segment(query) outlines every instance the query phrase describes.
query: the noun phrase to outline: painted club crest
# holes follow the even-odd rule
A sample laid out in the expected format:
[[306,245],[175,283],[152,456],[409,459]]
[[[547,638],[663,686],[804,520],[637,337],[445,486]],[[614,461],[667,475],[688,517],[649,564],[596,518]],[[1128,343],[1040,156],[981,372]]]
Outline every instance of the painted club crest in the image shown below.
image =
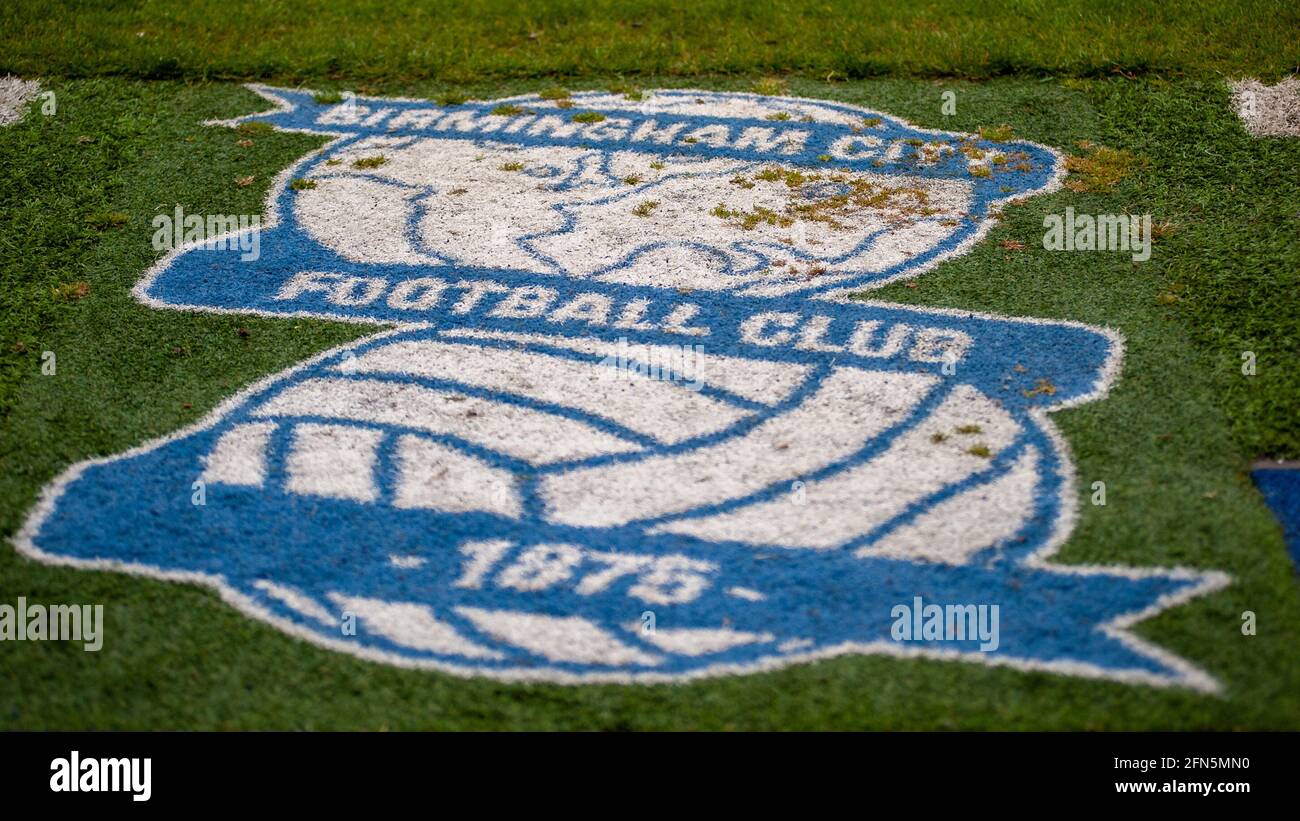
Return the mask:
[[[446,107],[415,100],[355,99],[323,105],[307,92],[256,88],[276,110],[239,119],[336,138],[283,173],[273,188],[258,259],[195,244],[165,257],[136,288],[139,299],[157,307],[333,318],[396,326],[257,383],[178,435],[72,468],[51,486],[18,538],[20,549],[43,560],[210,583],[239,609],[313,642],[381,661],[519,681],[652,681],[746,672],[848,653],[916,654],[1212,691],[1210,676],[1128,632],[1130,624],[1228,581],[1220,573],[1054,565],[1049,558],[1073,528],[1076,502],[1068,451],[1046,414],[1103,396],[1118,371],[1122,344],[1114,333],[1081,325],[847,300],[846,295],[917,274],[977,243],[1002,204],[1056,187],[1061,158],[1040,145],[918,129],[885,114],[828,102],[691,91],[658,91],[637,101],[598,92],[555,101],[531,96]],[[899,641],[895,608],[921,602],[999,606],[996,646],[975,636]]]

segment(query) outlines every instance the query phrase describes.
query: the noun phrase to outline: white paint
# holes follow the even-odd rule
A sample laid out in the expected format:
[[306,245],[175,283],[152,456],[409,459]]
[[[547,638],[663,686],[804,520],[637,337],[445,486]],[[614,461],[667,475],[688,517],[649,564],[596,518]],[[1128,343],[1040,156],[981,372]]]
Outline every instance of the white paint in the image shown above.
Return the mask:
[[520,517],[522,506],[513,476],[506,471],[491,467],[481,460],[455,449],[421,436],[406,434],[397,439],[398,481],[393,500],[394,507],[430,509],[449,513],[479,511],[515,518]]
[[936,505],[914,521],[898,528],[876,543],[858,550],[858,556],[888,557],[957,565],[966,563],[972,555],[1015,535],[1033,509],[1033,497],[1037,482],[1038,452],[1030,446],[1006,474],[990,482],[976,486]]
[[22,119],[29,103],[40,91],[40,86],[38,82],[25,80],[19,77],[11,75],[0,77],[0,127],[15,123]]
[[[416,188],[398,188],[361,176],[351,177],[312,177],[315,188],[300,191],[293,204],[300,222],[311,237],[352,262],[432,265],[441,262],[436,256],[417,252],[409,243],[406,230],[407,210],[412,207],[411,200],[421,192]],[[347,208],[348,220],[338,220],[340,208]]]
[[1267,86],[1252,78],[1229,82],[1234,110],[1242,121],[1248,133],[1257,138],[1268,137],[1300,137],[1300,78],[1291,75],[1272,86]]
[[404,383],[345,379],[313,379],[294,385],[261,406],[254,413],[259,416],[327,416],[350,420],[403,426],[437,434],[449,434],[533,464],[547,464],[605,454],[636,452],[640,447],[579,422],[544,412],[481,398]]
[[685,628],[673,629],[657,628],[653,631],[645,632],[638,623],[628,628],[639,633],[641,638],[664,651],[693,657],[721,652],[742,645],[771,642],[775,637],[770,634],[739,631],[728,628],[709,629],[703,628]]
[[317,621],[324,625],[332,627],[338,626],[340,621],[314,599],[291,587],[266,580],[259,580],[254,582],[253,586],[299,613]]
[[203,481],[214,484],[259,487],[265,482],[267,449],[271,435],[277,427],[274,422],[258,422],[238,425],[221,436],[211,452],[204,460],[205,468],[200,477]]
[[[927,496],[988,466],[989,458],[970,454],[968,449],[980,443],[995,452],[1011,443],[1021,428],[1005,412],[971,386],[959,385],[923,423],[902,436],[878,457],[820,480],[807,480],[802,504],[796,504],[786,495],[713,516],[675,521],[650,529],[650,533],[678,533],[713,540],[737,540],[757,545],[827,549],[864,535]],[[958,525],[969,528],[977,519],[975,512],[949,510],[950,514],[958,511]],[[959,434],[956,429],[978,423],[981,433]],[[909,543],[920,553],[928,549],[922,542]],[[931,441],[935,432],[947,437],[940,442]]]
[[606,418],[662,443],[672,444],[722,430],[750,414],[703,395],[679,381],[621,376],[597,361],[581,361],[529,351],[489,348],[473,345],[410,340],[381,347],[356,358],[355,369],[363,373],[390,373],[450,380],[499,394],[507,394],[565,407]]
[[[938,378],[927,375],[872,372],[843,367],[835,369],[809,398],[791,410],[762,422],[749,433],[676,455],[652,456],[638,461],[581,469],[543,478],[541,486],[549,520],[565,524],[589,526],[609,526],[669,514],[754,493],[776,482],[787,482],[854,453],[874,436],[903,417],[909,408],[921,400]],[[824,422],[833,417],[838,422],[831,427]]]
[[[698,376],[703,383],[751,401],[773,405],[785,400],[805,379],[812,370],[810,366],[796,363],[757,360],[716,354],[702,350],[691,354],[698,359]],[[616,357],[625,351],[638,356],[645,350],[653,361],[668,361],[678,351],[671,346],[630,344],[625,348],[619,343],[588,336],[570,337],[470,329],[449,329],[442,332],[443,336],[461,339],[499,340],[575,351],[601,357]]]
[[504,569],[498,577],[496,582],[499,587],[523,591],[540,591],[572,578],[575,568],[582,562],[583,552],[579,547],[566,544],[544,544],[532,547],[524,551],[517,560]]
[[[798,188],[756,176],[767,169],[795,170],[779,163],[682,157],[614,150],[605,174],[601,150],[554,146],[529,147],[434,137],[400,138],[369,136],[338,152],[336,166],[317,165],[307,176],[317,187],[297,192],[297,215],[310,235],[349,260],[377,263],[435,264],[443,260],[476,267],[505,268],[611,282],[773,295],[823,288],[869,271],[882,271],[930,249],[957,230],[957,221],[965,218],[973,190],[969,181],[826,169],[799,169],[819,180]],[[747,229],[712,212],[719,203],[736,213],[770,212],[790,216],[818,185],[835,186],[840,179],[871,185],[873,191],[922,192],[925,203],[904,192],[872,206],[835,214],[839,224],[803,219],[784,225],[763,220]],[[813,283],[791,248],[812,254],[825,269]],[[647,243],[662,246],[637,257],[631,265],[600,273],[631,258]],[[375,169],[356,169],[356,161],[381,156],[387,161]],[[864,236],[883,232],[875,246],[854,252]],[[417,223],[421,248],[413,247],[406,227]],[[632,209],[645,200],[659,205],[640,216]],[[844,116],[822,108],[823,119],[839,121]],[[679,108],[662,97],[649,107]],[[553,190],[561,181],[578,181],[578,187]],[[766,266],[759,252],[784,264]],[[722,251],[703,251],[692,243],[702,243]],[[574,230],[566,230],[566,216],[576,221]]]
[[614,666],[632,664],[650,666],[660,663],[662,659],[624,643],[588,620],[578,617],[559,617],[520,612],[461,607],[456,610],[481,630],[501,640],[556,662],[588,663]]
[[286,460],[286,490],[296,493],[372,503],[379,495],[374,473],[377,457],[376,450],[384,434],[378,429],[339,425],[327,425],[304,422],[295,426],[293,442]]
[[459,633],[454,627],[435,618],[431,609],[421,604],[391,602],[331,592],[328,596],[337,606],[360,617],[364,627],[400,645],[439,654],[460,656],[478,659],[499,659],[503,657],[501,653],[473,642]]

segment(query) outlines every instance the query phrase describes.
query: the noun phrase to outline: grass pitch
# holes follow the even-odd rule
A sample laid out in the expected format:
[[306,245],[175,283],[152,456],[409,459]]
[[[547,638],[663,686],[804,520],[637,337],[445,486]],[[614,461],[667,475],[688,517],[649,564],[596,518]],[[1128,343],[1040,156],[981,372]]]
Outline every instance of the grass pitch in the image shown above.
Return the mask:
[[913,4],[882,0],[826,0],[822,2],[717,0],[672,3],[659,0],[446,0],[435,4],[413,0],[305,0],[291,3],[236,0],[95,4],[42,0],[10,0],[0,14],[5,43],[0,70],[76,77],[106,75],[151,79],[244,79],[276,77],[284,81],[330,79],[383,84],[432,80],[470,85],[486,80],[564,77],[783,73],[793,71],[825,80],[899,76],[986,78],[1011,75],[1130,76],[1152,73],[1203,76],[1234,72],[1273,78],[1300,63],[1295,31],[1300,27],[1300,9],[1286,0],[1163,2],[1122,0],[950,0]]

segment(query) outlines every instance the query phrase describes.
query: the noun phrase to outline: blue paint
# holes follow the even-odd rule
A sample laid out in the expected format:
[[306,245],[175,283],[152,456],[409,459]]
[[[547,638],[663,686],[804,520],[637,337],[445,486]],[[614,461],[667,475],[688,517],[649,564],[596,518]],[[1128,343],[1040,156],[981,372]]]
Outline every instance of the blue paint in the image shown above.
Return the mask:
[[1300,570],[1300,470],[1290,469],[1269,469],[1255,470],[1252,474],[1253,479],[1270,507],[1281,524],[1285,540],[1294,565]]
[[[1074,572],[1028,564],[1026,559],[1050,546],[1063,515],[1067,464],[1036,411],[1096,394],[1113,353],[1111,338],[1088,327],[886,305],[820,302],[801,294],[771,298],[720,292],[677,293],[651,287],[452,264],[438,266],[354,264],[313,240],[296,219],[293,188],[285,187],[275,201],[281,221],[261,235],[261,259],[241,263],[237,252],[194,248],[176,257],[150,282],[145,295],[168,305],[289,315],[306,313],[411,326],[394,335],[368,339],[247,394],[216,423],[141,453],[90,466],[68,486],[32,541],[48,555],[86,561],[107,559],[166,572],[205,573],[300,631],[372,653],[488,674],[540,670],[569,675],[683,675],[792,659],[845,645],[890,641],[891,608],[919,596],[932,603],[1000,605],[1001,639],[995,654],[980,654],[975,639],[939,648],[1038,666],[1080,665],[1118,675],[1136,673],[1172,680],[1180,676],[1163,661],[1102,631],[1105,623],[1185,592],[1200,579],[1171,573]],[[629,346],[703,344],[709,354],[806,364],[813,374],[789,397],[772,408],[710,386],[704,393],[753,413],[723,431],[665,445],[606,418],[517,396],[499,396],[454,380],[365,375],[509,402],[573,419],[642,446],[643,453],[606,455],[537,467],[454,436],[418,433],[518,475],[524,512],[520,521],[485,513],[450,514],[392,507],[397,470],[392,443],[407,430],[395,425],[364,425],[384,432],[378,468],[379,502],[367,504],[287,492],[284,461],[293,424],[341,421],[303,415],[279,426],[268,450],[268,481],[260,488],[209,485],[205,506],[191,504],[192,486],[218,438],[238,424],[260,421],[255,409],[283,391],[314,377],[347,378],[334,369],[350,357],[400,341],[432,339],[455,327],[546,335],[552,341],[581,336],[626,337]],[[547,521],[538,487],[545,477],[581,468],[692,451],[742,434],[807,400],[835,366],[940,377],[911,413],[849,456],[803,478],[810,482],[868,462],[916,427],[959,385],[971,386],[998,402],[1019,423],[1021,434],[975,475],[930,494],[850,544],[831,550],[783,549],[644,532],[648,525],[730,510],[790,492],[781,482],[738,499],[616,527],[574,527]],[[464,607],[583,618],[631,644],[641,612],[654,610],[658,628],[734,628],[775,638],[700,656],[664,653],[658,666],[552,661],[485,634],[457,610]],[[1019,532],[959,567],[853,555],[961,492],[1000,477],[1031,446],[1040,455],[1033,509]],[[837,162],[834,167],[926,178],[959,178],[972,184],[971,215],[937,246],[887,271],[867,272],[834,287],[863,286],[921,269],[968,242],[1000,201],[1044,188],[1058,168],[1056,155],[1036,145],[1014,144],[1029,155],[1031,169],[972,178],[959,151],[930,166],[917,165],[915,150],[881,164],[880,152]],[[467,659],[418,650],[364,628],[350,638],[267,595],[259,581],[289,587],[329,608],[330,593],[423,605],[467,638],[503,654],[500,660]],[[687,337],[662,328],[616,329],[490,315],[499,294],[463,315],[452,312],[458,279],[554,289],[552,308],[583,294],[602,294],[617,306],[648,299],[647,319],[660,319],[676,306],[696,306],[690,325],[709,329],[705,337]],[[489,582],[475,589],[456,585],[466,563],[459,546],[491,538],[512,542],[493,573],[535,545],[565,543],[587,551],[572,580],[528,593]],[[631,594],[637,576],[622,577],[597,594],[579,594],[575,581],[600,566],[593,553],[685,558],[711,564],[705,592],[690,601],[653,606]],[[369,110],[394,109],[378,126],[321,126],[316,120],[329,110],[304,93],[276,90],[292,108],[244,119],[341,137],[299,170],[304,176],[367,135],[483,140],[482,134],[387,128],[398,113],[430,107],[422,102],[363,101]],[[450,284],[438,303],[426,310],[393,309],[382,296],[367,305],[339,305],[317,290],[277,300],[286,283],[302,271],[385,279],[388,288],[416,278],[437,277]],[[954,374],[943,373],[943,363],[858,355],[846,343],[859,322],[966,333],[972,342]],[[745,319],[768,311],[829,318],[828,352],[753,343],[740,331]],[[820,167],[817,157],[852,130],[845,125],[658,115],[659,125],[798,128],[809,133],[802,153],[779,162]],[[640,151],[771,161],[772,154],[703,145],[640,143]],[[952,139],[882,115],[870,133],[883,141]],[[593,145],[583,140],[520,132],[489,137],[525,146]],[[588,357],[542,340],[527,349],[588,362]],[[407,234],[418,247],[417,215],[431,188],[418,192]],[[391,555],[420,557],[419,567],[395,568]],[[473,103],[458,109],[485,117],[495,103]],[[559,270],[531,246],[539,235],[519,239],[520,247]],[[576,181],[553,174],[541,176],[561,191]],[[726,593],[733,588],[759,591],[761,602]],[[563,232],[574,230],[573,216],[562,208]],[[819,102],[858,117],[872,112]],[[628,266],[647,246],[603,272]],[[481,341],[482,347],[519,347],[512,343]],[[612,179],[607,151],[600,170]]]

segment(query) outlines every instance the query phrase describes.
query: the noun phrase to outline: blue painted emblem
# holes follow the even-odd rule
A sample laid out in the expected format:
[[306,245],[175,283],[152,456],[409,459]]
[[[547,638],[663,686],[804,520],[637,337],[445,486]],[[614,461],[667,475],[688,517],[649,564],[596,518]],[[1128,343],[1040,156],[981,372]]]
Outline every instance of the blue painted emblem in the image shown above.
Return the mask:
[[473,675],[568,682],[673,680],[758,670],[854,652],[945,658],[1212,691],[1213,678],[1128,632],[1130,624],[1227,582],[1220,573],[1056,565],[1050,560],[1073,526],[1078,496],[1067,451],[1047,412],[1103,397],[1123,353],[1117,334],[1077,324],[913,308],[846,297],[923,271],[973,246],[1005,203],[1052,189],[1062,173],[1060,157],[1043,146],[918,129],[888,115],[830,102],[668,90],[635,101],[596,92],[558,101],[528,97],[443,107],[416,100],[353,99],[322,105],[308,92],[257,88],[277,109],[241,119],[335,138],[279,177],[253,255],[244,243],[193,243],[164,258],[137,287],[137,297],[156,307],[334,318],[390,327],[253,385],[190,428],[117,457],[77,465],[52,485],[17,540],[24,551],[45,560],[211,583],[238,608],[307,640],[377,660]]

